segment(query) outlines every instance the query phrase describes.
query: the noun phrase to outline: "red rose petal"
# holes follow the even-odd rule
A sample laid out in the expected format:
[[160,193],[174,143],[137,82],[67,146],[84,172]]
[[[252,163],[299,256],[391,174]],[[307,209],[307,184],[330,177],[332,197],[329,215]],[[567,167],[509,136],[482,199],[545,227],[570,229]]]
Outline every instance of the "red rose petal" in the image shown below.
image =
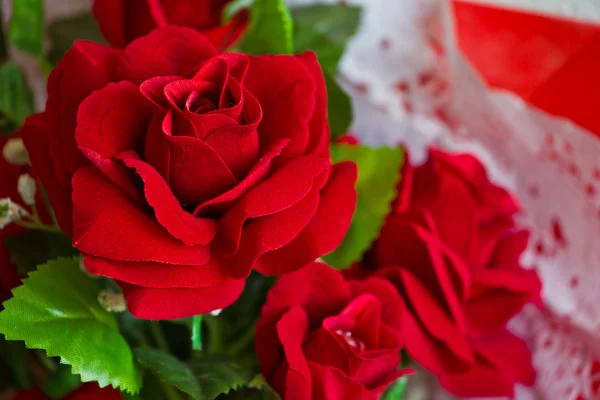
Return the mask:
[[171,236],[155,221],[153,216],[147,214],[139,205],[135,204],[111,182],[93,167],[78,170],[73,179],[73,245],[81,251],[95,256],[124,261],[148,261],[174,264],[195,265],[207,263],[209,257],[209,248],[204,246],[187,246]]
[[257,185],[266,178],[270,170],[272,160],[279,155],[284,147],[289,143],[289,139],[281,139],[272,145],[254,166],[248,174],[246,178],[231,189],[220,195],[197,206],[193,215],[201,215],[208,212],[222,212],[231,206],[232,203]]
[[224,308],[232,304],[241,294],[245,285],[245,280],[237,280],[225,279],[220,284],[201,288],[175,288],[161,289],[142,287],[118,281],[119,286],[123,289],[123,293],[127,302],[129,311],[137,318],[153,320],[173,319],[208,313],[215,310]]
[[204,61],[218,54],[218,52],[205,36],[198,32],[188,28],[172,26],[166,26],[153,31],[148,35],[135,40],[127,46],[117,65],[117,80],[127,80],[138,85],[148,79],[158,76],[181,76]]
[[79,147],[89,160],[110,179],[133,198],[137,200],[139,196],[126,171],[121,164],[111,159],[118,153],[124,151],[132,151],[140,153],[143,148],[145,135],[152,116],[152,109],[150,103],[139,92],[139,88],[128,82],[110,83],[104,88],[94,92],[83,101],[79,107],[75,132],[75,138]]
[[289,365],[286,382],[285,398],[301,400],[312,398],[311,393],[312,382],[310,371],[302,349],[303,342],[308,328],[308,321],[305,312],[299,307],[293,307],[283,315],[277,324],[277,331],[279,339],[283,346],[285,357]]
[[465,338],[465,332],[461,332],[457,325],[464,325],[464,322],[459,324],[450,317],[443,308],[443,305],[438,304],[420,281],[409,272],[400,268],[399,273],[403,282],[403,290],[406,291],[408,301],[416,317],[431,336],[443,344],[459,358],[467,362],[471,362],[473,358],[471,347]]
[[224,242],[225,251],[232,252],[237,250],[242,234],[243,225],[249,218],[256,218],[280,212],[293,205],[303,198],[312,190],[316,177],[328,167],[329,159],[322,157],[311,157],[307,156],[293,160],[284,166],[270,177],[251,190],[221,218],[220,234]]
[[321,256],[333,251],[342,241],[349,227],[356,204],[356,193],[354,186],[357,175],[356,165],[351,162],[344,162],[333,166],[326,186],[321,190],[319,207],[307,227],[293,240],[288,244],[280,249],[264,254],[258,261],[255,268],[262,273],[270,275],[277,275],[290,272]]
[[381,313],[383,322],[399,331],[401,330],[402,324],[402,316],[405,311],[404,302],[393,285],[389,281],[374,277],[363,281],[350,281],[349,284],[353,295],[357,296],[361,294],[369,293],[377,296],[381,303],[382,307]]
[[205,265],[179,265],[149,262],[133,262],[117,261],[89,255],[84,255],[84,262],[86,269],[91,273],[111,278],[135,285],[153,288],[170,288],[174,287],[187,288],[205,287],[219,284],[225,277],[219,265],[211,260]]
[[129,167],[134,169],[144,183],[144,188],[145,198],[153,209],[158,222],[168,230],[170,234],[179,239],[189,246],[194,246],[199,244],[206,245],[210,243],[216,234],[217,224],[213,219],[196,217],[183,209],[162,177],[151,166],[144,162],[133,158],[123,158],[123,162]]
[[327,90],[322,70],[316,56],[313,52],[306,52],[298,57],[303,62],[314,79],[316,89],[315,92],[315,106],[313,115],[309,124],[311,135],[310,140],[307,146],[307,152],[321,154],[329,154],[329,148],[330,134],[327,113]]
[[71,176],[79,168],[89,165],[88,161],[78,149],[74,136],[78,108],[81,102],[95,90],[102,88],[114,79],[113,72],[114,66],[121,52],[112,48],[90,42],[78,41],[71,48],[50,75],[48,82],[48,100],[46,106],[46,125],[49,132],[49,150],[55,165],[56,174],[61,185],[65,187],[70,186]]
[[319,195],[317,190],[313,190],[293,205],[279,212],[261,217],[253,220],[243,229],[238,249],[233,255],[227,256],[228,272],[231,276],[238,279],[247,276],[258,258],[265,253],[283,247],[295,238],[306,226],[314,215],[319,205]]
[[281,166],[293,158],[305,153],[310,137],[309,124],[315,110],[315,84],[313,76],[300,58],[292,56],[282,55],[278,56],[259,56],[250,58],[250,65],[245,82],[245,88],[256,97],[263,110],[263,119],[259,127],[260,145],[265,148],[278,139],[286,137],[291,139],[290,144],[278,159],[276,165]]

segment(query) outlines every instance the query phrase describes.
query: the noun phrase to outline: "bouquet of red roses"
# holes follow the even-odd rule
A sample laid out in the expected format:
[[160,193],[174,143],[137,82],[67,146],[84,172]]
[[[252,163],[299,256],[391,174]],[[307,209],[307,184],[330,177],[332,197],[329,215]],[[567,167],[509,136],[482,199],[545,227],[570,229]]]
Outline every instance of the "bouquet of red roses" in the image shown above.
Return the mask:
[[[393,400],[419,398],[419,381],[457,397],[514,396],[518,388],[537,383],[530,339],[512,324],[533,312],[546,313],[541,280],[527,255],[537,232],[527,224],[519,186],[502,185],[478,151],[461,152],[444,140],[429,141],[415,125],[408,130],[418,143],[400,136],[382,146],[364,123],[364,110],[388,111],[396,103],[376,104],[378,89],[357,81],[352,59],[379,8],[366,4],[288,4],[283,0],[94,0],[66,16],[50,17],[59,1],[13,0],[0,27],[0,301],[0,399],[165,399]],[[410,23],[430,33],[420,49],[446,67],[420,74],[416,81],[393,81],[393,92],[402,96],[401,114],[431,117],[457,136],[466,123],[451,103],[432,101],[426,111],[407,100],[414,91],[435,86],[436,100],[451,88],[457,68],[452,65],[452,49],[437,35],[442,22],[414,14]],[[406,133],[406,120],[391,112],[372,126],[386,125],[385,131]],[[462,43],[469,43],[468,7],[456,9]],[[385,36],[375,46],[387,55],[395,42]],[[534,104],[557,104],[540,95]],[[476,61],[479,53],[465,50]],[[560,239],[560,223],[553,234]]]

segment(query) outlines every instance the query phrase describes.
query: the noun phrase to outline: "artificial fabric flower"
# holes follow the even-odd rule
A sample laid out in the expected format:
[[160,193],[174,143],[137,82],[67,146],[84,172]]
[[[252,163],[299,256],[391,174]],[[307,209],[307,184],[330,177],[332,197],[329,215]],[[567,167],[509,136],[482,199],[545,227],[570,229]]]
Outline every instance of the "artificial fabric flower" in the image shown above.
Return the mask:
[[245,12],[237,13],[229,23],[222,24],[223,9],[231,0],[94,0],[93,11],[103,35],[114,46],[122,48],[137,38],[146,35],[156,28],[168,25],[184,26],[197,30],[206,35],[216,47],[223,49],[234,43],[241,35],[246,25],[246,17]]
[[172,26],[155,30],[121,50],[87,42],[77,42],[49,77],[49,96],[45,112],[29,118],[22,130],[32,164],[46,189],[62,230],[73,237],[73,245],[82,252],[86,268],[93,273],[116,279],[123,290],[131,312],[140,319],[167,319],[205,313],[230,305],[239,295],[252,268],[270,276],[290,272],[338,247],[349,225],[356,202],[354,186],[357,170],[352,162],[331,166],[328,147],[329,143],[326,90],[321,70],[313,53],[296,56],[251,56],[233,53],[220,55],[203,35],[191,29]]
[[402,340],[399,334],[403,311],[402,302],[394,287],[383,279],[373,278],[363,281],[346,281],[341,273],[324,264],[315,262],[295,272],[280,278],[269,293],[256,329],[256,347],[263,374],[271,386],[286,400],[376,400],[390,383],[408,372],[399,369]]
[[393,282],[405,302],[407,310],[402,326],[406,349],[412,358],[436,375],[444,388],[456,395],[466,397],[493,396],[511,396],[515,383],[531,385],[536,377],[526,344],[508,331],[506,325],[527,303],[539,301],[541,285],[535,272],[521,268],[519,259],[527,244],[528,232],[519,229],[514,220],[519,206],[508,192],[490,182],[481,163],[471,155],[453,155],[431,149],[428,161],[418,168],[408,163],[404,167],[398,195],[378,239],[362,264],[350,271],[349,275],[377,276]]

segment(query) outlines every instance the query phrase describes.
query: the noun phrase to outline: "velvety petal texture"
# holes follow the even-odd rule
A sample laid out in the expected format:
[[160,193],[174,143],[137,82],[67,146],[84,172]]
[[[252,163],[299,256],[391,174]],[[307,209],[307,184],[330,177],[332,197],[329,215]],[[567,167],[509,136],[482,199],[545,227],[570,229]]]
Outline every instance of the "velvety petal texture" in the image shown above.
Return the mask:
[[171,25],[188,27],[199,31],[208,37],[215,46],[224,49],[233,44],[243,32],[247,23],[246,12],[241,12],[228,23],[222,26],[221,22],[223,10],[230,0],[94,0],[93,7],[93,13],[105,38],[115,47],[123,48],[137,38],[146,35],[156,28]]
[[346,281],[340,272],[332,269],[324,264],[315,262],[281,278],[269,292],[256,329],[256,347],[263,374],[272,387],[285,399],[308,400],[312,399],[335,400],[354,398],[376,400],[390,383],[409,371],[398,370],[403,343],[400,334],[401,323],[405,309],[402,300],[392,284],[380,278],[373,278],[363,281]]
[[417,168],[408,163],[403,168],[398,197],[371,251],[345,276],[359,278],[376,276],[392,283],[403,299],[406,311],[403,315],[401,330],[407,351],[413,359],[438,376],[442,385],[453,394],[464,397],[512,396],[515,383],[531,385],[535,378],[527,345],[506,331],[506,324],[528,303],[540,303],[540,282],[535,272],[521,268],[519,259],[526,246],[528,233],[518,228],[514,218],[519,209],[516,201],[508,192],[490,182],[481,163],[471,155],[454,155],[431,149],[428,161]]
[[[292,272],[338,247],[349,227],[356,201],[356,166],[350,162],[332,166],[328,149],[329,135],[325,82],[314,53],[297,56],[252,56],[234,53],[221,54],[204,35],[193,29],[169,25],[137,38],[121,50],[86,42],[77,42],[51,74],[46,112],[29,118],[22,130],[32,163],[47,191],[62,230],[72,236],[74,246],[81,251],[88,271],[115,279],[122,287],[131,312],[138,317],[150,319],[170,319],[205,313],[231,304],[241,293],[245,279],[253,268],[271,276]],[[152,17],[175,10],[170,1],[155,1]],[[125,8],[113,3],[116,16]]]

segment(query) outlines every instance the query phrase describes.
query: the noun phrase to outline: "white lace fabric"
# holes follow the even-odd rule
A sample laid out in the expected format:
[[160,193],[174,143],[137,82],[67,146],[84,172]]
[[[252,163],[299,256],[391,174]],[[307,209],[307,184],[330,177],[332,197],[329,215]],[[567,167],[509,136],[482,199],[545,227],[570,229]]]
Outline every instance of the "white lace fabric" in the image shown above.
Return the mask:
[[[600,236],[600,139],[565,119],[553,117],[528,105],[512,93],[488,89],[458,51],[453,33],[453,23],[448,3],[434,0],[370,0],[357,2],[365,8],[361,29],[350,45],[341,65],[341,80],[352,95],[355,108],[354,132],[363,142],[373,145],[406,144],[415,162],[424,161],[426,146],[433,145],[452,151],[474,153],[485,164],[493,180],[515,193],[522,204],[521,223],[532,231],[530,246],[523,258],[524,264],[537,270],[544,284],[544,297],[547,307],[543,312],[529,307],[511,323],[512,329],[529,343],[538,375],[536,388],[518,388],[517,399],[580,400],[600,400]],[[431,389],[425,398],[441,398],[441,391]],[[600,3],[581,2],[591,7]],[[587,20],[597,18],[589,13]]]

